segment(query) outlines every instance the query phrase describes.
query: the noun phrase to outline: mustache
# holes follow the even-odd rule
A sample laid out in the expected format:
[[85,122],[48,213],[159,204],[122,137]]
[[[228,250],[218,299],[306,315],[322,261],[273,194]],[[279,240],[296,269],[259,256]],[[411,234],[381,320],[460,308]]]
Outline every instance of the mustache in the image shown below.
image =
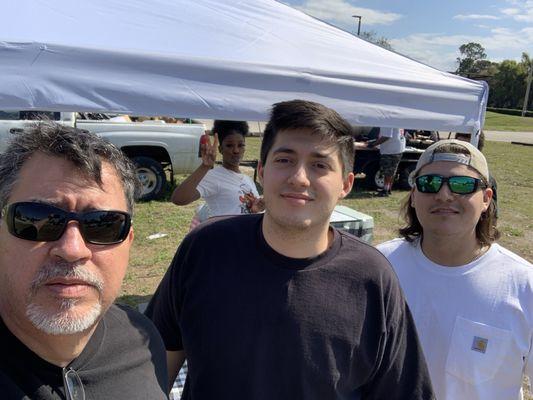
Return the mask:
[[31,282],[30,290],[33,294],[42,286],[52,279],[61,278],[68,278],[82,281],[96,288],[100,294],[102,293],[104,286],[103,279],[97,274],[91,271],[86,267],[79,263],[71,263],[64,261],[45,263]]

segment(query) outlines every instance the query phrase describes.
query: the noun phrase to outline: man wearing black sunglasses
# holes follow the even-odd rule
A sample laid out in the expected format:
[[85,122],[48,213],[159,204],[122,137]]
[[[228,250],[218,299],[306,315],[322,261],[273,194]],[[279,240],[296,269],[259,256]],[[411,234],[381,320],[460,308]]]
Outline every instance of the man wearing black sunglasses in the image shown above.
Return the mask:
[[438,142],[429,147],[422,155],[413,174],[415,185],[403,206],[403,212],[407,225],[399,231],[402,237],[379,245],[378,249],[388,258],[396,271],[414,317],[425,354],[438,400],[475,400],[520,399],[523,373],[533,378],[533,269],[530,263],[495,243],[499,236],[495,221],[495,208],[489,183],[490,177],[486,159],[480,151],[469,143],[452,139]]
[[133,166],[120,150],[97,136],[86,132],[52,123],[41,123],[14,137],[0,160],[0,397],[8,399],[62,399],[73,400],[119,398],[138,399],[165,399],[167,390],[164,346],[153,325],[142,315],[125,307],[113,305],[126,271],[133,235],[131,216],[138,187]]

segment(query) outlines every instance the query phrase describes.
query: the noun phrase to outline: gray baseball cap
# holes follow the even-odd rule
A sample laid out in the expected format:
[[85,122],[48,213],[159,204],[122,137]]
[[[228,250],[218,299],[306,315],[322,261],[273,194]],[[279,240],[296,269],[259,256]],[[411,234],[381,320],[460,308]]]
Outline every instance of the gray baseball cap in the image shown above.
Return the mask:
[[[410,178],[413,179],[417,177],[420,170],[427,165],[437,161],[442,161],[455,162],[469,166],[474,169],[488,182],[489,180],[489,171],[487,162],[485,157],[476,147],[469,143],[464,141],[453,139],[448,139],[446,140],[437,141],[426,149],[417,162],[416,169],[411,173]],[[435,153],[435,151],[443,146],[449,145],[452,144],[465,148],[469,154],[439,152]]]

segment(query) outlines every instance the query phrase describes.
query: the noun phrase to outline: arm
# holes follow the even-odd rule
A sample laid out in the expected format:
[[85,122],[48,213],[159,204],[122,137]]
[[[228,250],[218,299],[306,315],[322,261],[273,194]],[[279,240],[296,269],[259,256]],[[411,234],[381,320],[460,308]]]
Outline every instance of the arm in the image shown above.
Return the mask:
[[390,139],[389,137],[381,136],[375,141],[370,143],[367,142],[367,146],[368,148],[372,148],[377,146],[389,140]]
[[200,198],[200,194],[196,188],[201,181],[205,176],[209,170],[213,168],[216,160],[216,153],[218,145],[218,137],[215,133],[214,141],[212,145],[208,137],[207,143],[201,145],[202,164],[173,191],[171,198],[172,203],[179,205],[186,205]]
[[169,381],[169,392],[171,391],[175,380],[185,360],[185,351],[168,351],[168,349],[166,353],[167,355],[167,365]]
[[391,275],[387,277],[383,275],[383,307],[385,328],[379,340],[379,350],[373,372],[365,386],[362,399],[413,400],[433,400],[434,398],[430,377],[412,317],[396,278]]
[[180,297],[183,291],[180,279],[181,272],[190,248],[190,237],[186,236],[180,245],[171,263],[149,303],[145,311],[145,315],[152,321],[159,332],[166,348],[166,360],[168,375],[168,391],[172,390],[173,383],[186,358],[182,338],[180,324],[180,312],[181,308]]

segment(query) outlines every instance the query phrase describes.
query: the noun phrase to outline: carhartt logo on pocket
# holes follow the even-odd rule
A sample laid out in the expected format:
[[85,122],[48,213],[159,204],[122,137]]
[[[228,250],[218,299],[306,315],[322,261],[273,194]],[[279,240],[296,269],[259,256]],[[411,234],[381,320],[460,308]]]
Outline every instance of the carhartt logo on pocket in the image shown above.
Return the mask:
[[485,353],[487,348],[488,343],[488,339],[483,338],[475,336],[473,340],[472,348],[471,349],[478,352]]

